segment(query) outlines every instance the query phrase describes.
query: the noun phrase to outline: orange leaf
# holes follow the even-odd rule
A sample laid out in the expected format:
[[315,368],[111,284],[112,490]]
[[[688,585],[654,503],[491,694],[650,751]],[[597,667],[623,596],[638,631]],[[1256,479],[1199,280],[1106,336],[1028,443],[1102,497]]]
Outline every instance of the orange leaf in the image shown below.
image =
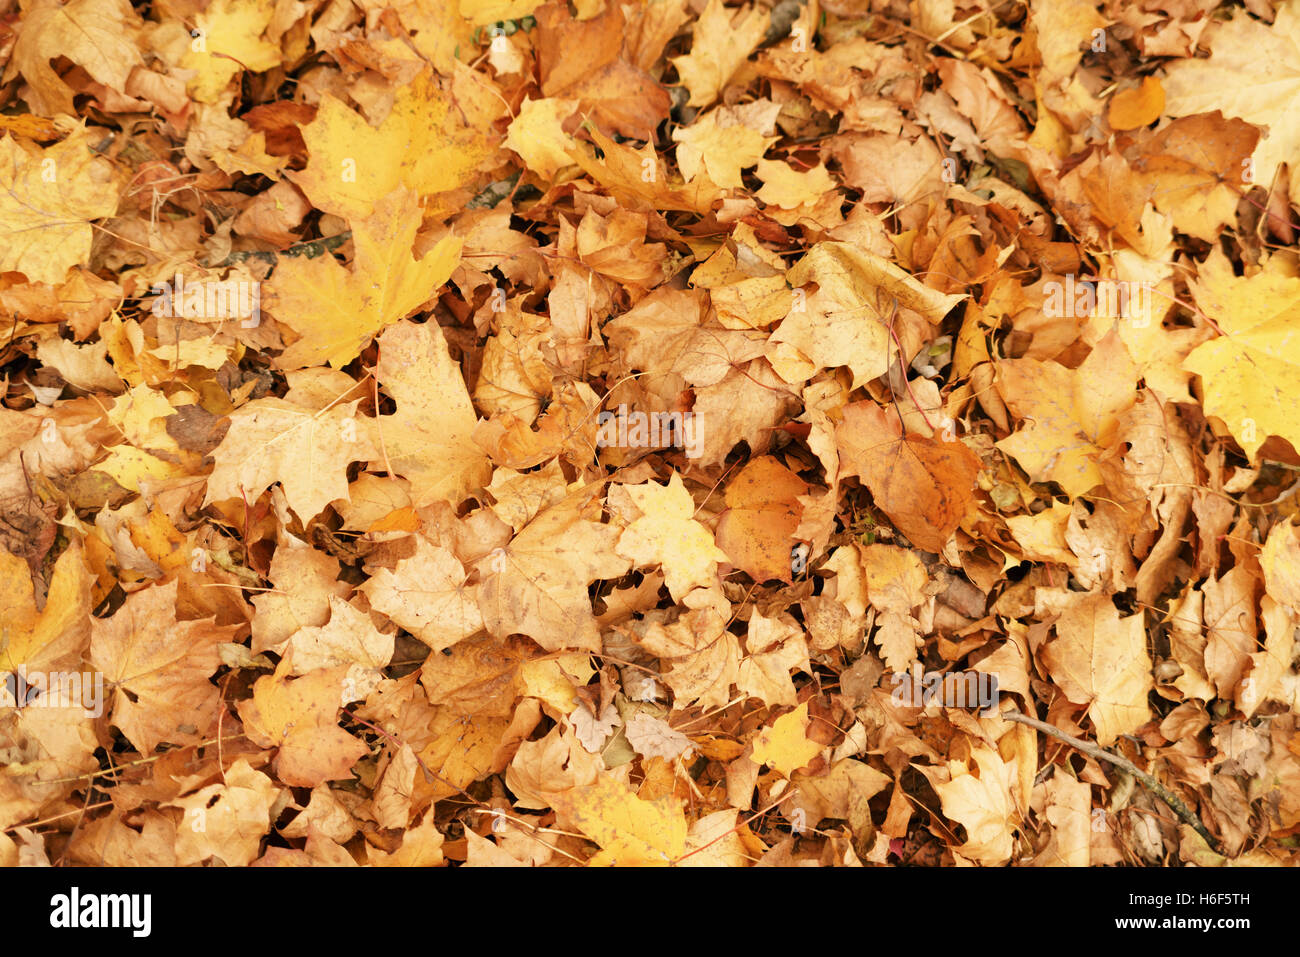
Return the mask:
[[980,460],[962,442],[948,442],[913,434],[904,436],[897,418],[871,400],[848,405],[836,433],[844,476],[856,474],[867,484],[877,504],[915,545],[938,554],[973,504],[976,478],[980,470]]

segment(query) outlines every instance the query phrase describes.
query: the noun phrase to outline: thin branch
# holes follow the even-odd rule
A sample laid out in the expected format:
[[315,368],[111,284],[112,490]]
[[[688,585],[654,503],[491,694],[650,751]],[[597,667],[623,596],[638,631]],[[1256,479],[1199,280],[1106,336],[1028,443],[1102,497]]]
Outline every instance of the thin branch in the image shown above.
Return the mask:
[[1197,816],[1188,808],[1184,802],[1148,773],[1141,770],[1129,760],[1081,739],[1071,736],[1051,725],[1039,720],[1011,710],[1000,715],[1002,719],[1027,725],[1069,744],[1089,756],[1113,764],[1130,774],[1169,806],[1180,818],[1197,832],[1216,853],[1224,856],[1224,851],[1219,843],[1209,832]]

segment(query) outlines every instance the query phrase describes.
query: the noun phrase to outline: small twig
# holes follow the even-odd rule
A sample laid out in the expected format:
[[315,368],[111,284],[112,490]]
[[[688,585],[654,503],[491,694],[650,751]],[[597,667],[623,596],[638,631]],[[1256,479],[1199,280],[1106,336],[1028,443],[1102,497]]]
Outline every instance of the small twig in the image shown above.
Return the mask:
[[179,750],[194,749],[205,747],[227,740],[234,740],[246,736],[240,733],[218,738],[209,739],[131,761],[79,775],[41,781],[40,784],[48,785],[84,781],[92,781],[96,778],[109,775],[116,775],[129,768],[153,762],[172,754]]
[[[894,320],[897,314],[897,302],[895,298],[887,328],[890,335],[898,350],[901,375],[909,397],[912,401],[915,408],[931,431],[936,431],[935,426],[930,420],[913,391],[907,376],[909,364],[900,339],[894,329]],[[902,422],[904,437],[906,439],[906,423]],[[900,411],[900,422],[902,417]]]
[[1224,855],[1224,851],[1218,842],[1208,831],[1197,816],[1187,807],[1185,803],[1152,776],[1138,768],[1129,760],[1088,742],[1069,735],[1049,724],[1015,711],[1000,714],[1001,719],[1027,725],[1069,744],[1089,756],[1113,764],[1130,774],[1169,806],[1181,819],[1195,830],[1217,854]]
[[109,800],[70,811],[32,822],[16,824],[3,829],[3,833],[13,832],[22,827],[33,829],[73,815],[81,815],[89,811],[112,805],[113,801]]

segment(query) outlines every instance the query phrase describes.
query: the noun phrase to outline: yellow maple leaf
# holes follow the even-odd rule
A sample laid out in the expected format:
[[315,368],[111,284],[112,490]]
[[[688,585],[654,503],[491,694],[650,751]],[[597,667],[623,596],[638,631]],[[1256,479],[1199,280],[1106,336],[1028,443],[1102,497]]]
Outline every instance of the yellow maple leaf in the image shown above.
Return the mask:
[[716,580],[717,563],[727,561],[727,555],[716,546],[713,535],[693,518],[696,508],[679,475],[674,473],[666,487],[654,482],[624,487],[635,504],[644,514],[625,529],[617,542],[617,551],[640,566],[662,564],[667,586],[675,601],[680,600],[691,588],[707,585]]
[[1300,529],[1288,522],[1279,522],[1270,532],[1260,556],[1267,593],[1280,603],[1300,613]]
[[1166,97],[1165,113],[1177,117],[1218,111],[1268,129],[1253,153],[1254,164],[1249,181],[1269,188],[1280,163],[1290,164],[1290,198],[1300,203],[1300,172],[1295,159],[1300,153],[1300,128],[1293,119],[1300,104],[1300,51],[1295,40],[1300,34],[1300,4],[1280,4],[1272,27],[1237,9],[1229,21],[1212,26],[1205,38],[1212,53],[1209,59],[1185,58],[1170,63],[1163,82]]
[[777,141],[777,137],[763,135],[757,130],[735,119],[733,112],[722,107],[705,115],[689,126],[673,129],[673,138],[678,144],[676,154],[679,168],[686,180],[692,180],[702,166],[711,181],[725,188],[743,189],[741,170],[753,166],[759,162],[770,145]]
[[351,767],[368,750],[364,744],[338,726],[337,717],[341,705],[340,694],[347,666],[318,670],[298,679],[290,679],[292,653],[282,659],[274,674],[259,678],[253,689],[253,698],[239,702],[238,709],[249,738],[260,746],[279,748],[273,765],[281,782],[293,786],[314,787],[326,781],[346,777]]
[[390,468],[411,483],[412,507],[420,508],[441,500],[456,504],[491,480],[491,462],[471,437],[478,421],[457,363],[451,359],[446,340],[436,322],[420,324],[401,322],[388,328],[379,338],[379,358],[376,375],[385,392],[397,402],[396,413],[376,419],[381,458],[372,464]]
[[764,184],[756,195],[765,204],[786,209],[794,209],[800,206],[813,203],[838,187],[822,163],[806,171],[797,171],[786,162],[779,160],[758,160],[756,174]]
[[617,555],[612,547],[619,534],[614,527],[587,520],[579,511],[592,492],[581,487],[568,498],[539,513],[511,542],[481,563],[480,570],[487,573],[480,588],[483,617],[488,631],[493,635],[525,634],[550,652],[567,648],[599,650],[601,642],[587,589],[592,580],[617,578],[627,570],[631,561]]
[[1280,436],[1300,450],[1300,321],[1300,280],[1277,271],[1263,271],[1249,277],[1237,277],[1227,257],[1216,248],[1191,284],[1196,302],[1223,334],[1197,347],[1184,361],[1183,368],[1203,377],[1205,413],[1222,418],[1250,460],[1270,435]]
[[74,539],[73,545],[62,554],[55,563],[44,608],[37,612],[34,586],[27,563],[4,549],[0,549],[0,671],[13,672],[22,664],[33,670],[50,671],[78,663],[90,635],[91,583],[79,540]]
[[1014,850],[1015,807],[1011,792],[1015,777],[1015,764],[1004,761],[997,751],[981,746],[972,748],[970,759],[977,767],[979,773],[973,773],[965,762],[949,761],[946,776],[943,768],[919,768],[929,779],[941,801],[944,815],[966,828],[968,839],[957,851],[964,856],[981,863],[993,865],[1006,864]]
[[[301,129],[309,154],[308,166],[293,178],[316,207],[354,221],[368,218],[382,199],[404,185],[420,196],[452,191],[468,182],[489,149],[484,134],[461,124],[450,96],[438,89],[426,72],[398,91],[391,112],[376,129],[330,94],[325,94],[314,120]],[[414,206],[414,198],[405,202],[406,207]]]
[[419,261],[410,252],[421,217],[413,192],[402,187],[376,204],[373,216],[354,224],[353,239],[356,251],[351,270],[329,257],[287,259],[280,264],[271,281],[276,318],[301,335],[277,360],[282,369],[295,369],[326,363],[339,368],[358,356],[371,337],[429,300],[447,279],[458,262],[462,244],[460,238],[445,236]]
[[1009,409],[1025,422],[1019,429],[996,445],[1015,458],[1034,482],[1055,481],[1073,498],[1083,495],[1103,481],[1097,458],[1111,444],[1121,415],[1136,399],[1136,368],[1116,333],[1111,331],[1075,371],[1053,362],[1026,358],[999,362],[997,387]]
[[635,210],[648,206],[658,209],[706,213],[721,196],[721,191],[705,175],[699,174],[688,184],[672,178],[655,152],[653,143],[647,143],[641,150],[613,141],[594,127],[588,127],[588,134],[604,156],[600,159],[585,145],[575,143],[568,155],[595,181],[600,184],[618,201]]
[[755,763],[768,766],[788,778],[797,770],[806,766],[820,754],[824,746],[808,738],[806,731],[809,723],[808,705],[805,701],[794,710],[776,719],[770,727],[765,727],[754,740],[752,758]]
[[516,20],[533,14],[542,4],[542,0],[459,0],[459,9],[461,17],[470,20],[476,27],[508,20]]
[[771,338],[773,343],[789,343],[820,367],[846,366],[853,372],[853,389],[887,372],[894,347],[889,330],[893,320],[896,333],[902,320],[894,318],[895,305],[920,313],[927,321],[937,324],[964,296],[943,294],[924,285],[896,265],[868,251],[847,243],[824,242],[816,244],[789,272],[786,278],[792,286],[801,287],[816,283],[816,291],[800,297]]
[[235,626],[217,626],[212,619],[179,621],[176,614],[177,581],[154,585],[132,593],[112,617],[94,620],[89,660],[113,688],[112,722],[143,753],[151,753],[160,742],[187,743],[206,732],[215,722],[219,695],[208,679],[222,665],[216,646],[234,639]]
[[563,131],[562,124],[578,106],[578,101],[571,99],[548,98],[525,100],[520,107],[518,116],[511,122],[504,145],[520,155],[529,169],[546,179],[553,178],[558,171],[574,163],[568,152],[572,147],[574,139]]
[[672,797],[651,801],[641,800],[625,785],[603,774],[595,784],[550,795],[551,806],[603,849],[588,862],[592,866],[665,866],[685,854],[688,848],[688,827],[679,801]]
[[281,63],[279,47],[261,37],[273,18],[275,0],[216,0],[205,11],[197,15],[192,44],[181,63],[185,69],[196,71],[196,76],[187,84],[190,92],[198,102],[217,103],[231,80],[244,69],[261,73]]
[[28,82],[30,91],[25,97],[35,112],[47,115],[62,113],[75,116],[74,92],[50,65],[51,60],[63,57],[81,66],[96,80],[114,90],[122,91],[133,68],[142,62],[133,35],[139,31],[139,19],[127,0],[73,0],[64,4],[57,0],[38,0],[23,7],[18,38],[13,48],[13,59],[3,78],[7,81],[20,71]]
[[351,462],[368,460],[377,454],[368,431],[368,420],[354,415],[359,399],[318,409],[294,402],[292,389],[288,399],[269,397],[251,402],[232,413],[230,430],[213,454],[217,464],[209,478],[205,505],[226,499],[246,497],[251,502],[273,483],[281,481],[290,507],[305,523],[317,515],[332,501],[349,497],[345,471]]
[[373,866],[400,867],[435,867],[444,865],[445,861],[442,849],[444,837],[436,828],[433,811],[429,811],[420,825],[408,828],[404,831],[400,847],[394,852],[388,853],[367,845],[367,859]]
[[689,106],[706,107],[715,100],[731,78],[763,39],[770,21],[769,11],[748,7],[742,12],[734,12],[727,9],[721,0],[710,0],[694,27],[691,53],[672,58],[682,82],[690,93]]
[[92,149],[94,134],[84,128],[42,151],[32,147],[24,147],[10,134],[0,138],[0,271],[22,271],[31,282],[61,284],[70,268],[89,260],[93,235],[90,221],[114,215],[118,204],[118,192],[124,176]]
[[452,3],[445,3],[440,0],[361,0],[357,5],[364,9],[381,13],[386,9],[395,10],[410,38],[404,38],[444,76],[451,75],[458,57],[468,60],[479,51],[472,45],[473,26]]
[[176,829],[176,864],[183,866],[196,865],[214,856],[230,867],[245,867],[259,856],[262,836],[268,832],[274,822],[273,807],[282,792],[264,772],[253,769],[246,758],[240,757],[222,776],[221,780],[165,805],[181,808],[185,825]]
[[465,586],[466,572],[453,553],[417,536],[414,554],[398,562],[395,569],[381,568],[361,588],[375,609],[387,616],[436,651],[440,651],[477,632],[484,624],[478,605],[478,586]]
[[1043,648],[1042,659],[1051,675],[1069,700],[1077,704],[1087,704],[1099,744],[1109,746],[1121,734],[1130,733],[1151,718],[1147,696],[1153,686],[1151,658],[1147,650],[1147,637],[1141,613],[1122,619],[1108,596],[1100,593],[1071,593],[1062,594],[1065,609],[1056,624],[1057,638]]

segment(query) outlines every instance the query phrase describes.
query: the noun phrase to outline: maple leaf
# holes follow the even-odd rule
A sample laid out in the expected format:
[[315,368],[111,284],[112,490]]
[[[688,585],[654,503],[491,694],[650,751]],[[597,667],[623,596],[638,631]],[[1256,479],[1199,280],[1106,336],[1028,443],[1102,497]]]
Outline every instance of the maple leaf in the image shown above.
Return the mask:
[[624,784],[616,782],[610,775],[601,775],[594,784],[552,794],[550,798],[551,806],[575,827],[601,846],[602,850],[589,861],[589,866],[665,866],[686,854],[688,827],[679,802],[674,798],[663,798],[653,801],[641,800]]
[[620,144],[594,128],[588,131],[592,140],[604,156],[599,159],[592,151],[577,144],[569,151],[570,158],[614,197],[634,210],[648,205],[658,209],[675,209],[696,212],[706,212],[721,195],[720,189],[704,176],[698,175],[689,183],[671,179],[666,170],[660,170],[660,162],[650,142],[641,150]]
[[599,754],[611,733],[622,723],[617,709],[611,702],[597,717],[584,703],[578,706],[569,717],[577,737],[587,751],[594,754]]
[[0,670],[13,673],[22,665],[32,671],[53,672],[77,664],[91,635],[91,582],[79,540],[74,539],[72,544],[57,560],[52,571],[43,609],[37,610],[35,590],[27,562],[0,548]]
[[1259,130],[1243,121],[1225,119],[1217,113],[1188,116],[1175,120],[1143,144],[1141,154],[1133,159],[1132,167],[1145,175],[1153,188],[1151,199],[1156,209],[1170,216],[1176,229],[1210,242],[1220,234],[1221,226],[1234,220],[1241,195],[1233,183],[1220,175],[1221,170],[1243,170],[1260,137]]
[[792,711],[776,719],[769,727],[765,727],[754,740],[752,758],[755,763],[768,766],[788,778],[798,769],[807,766],[821,753],[824,745],[809,738],[806,733],[809,722],[808,705],[805,701]]
[[617,578],[630,568],[630,560],[615,554],[615,544],[620,533],[616,528],[584,519],[581,508],[591,492],[581,488],[563,501],[541,512],[513,538],[505,549],[484,561],[489,570],[482,582],[480,602],[486,627],[493,635],[525,634],[550,652],[568,648],[599,650],[600,640],[587,590],[592,580]]
[[805,673],[811,673],[808,646],[802,631],[791,617],[767,618],[755,609],[750,619],[745,640],[746,654],[740,663],[735,682],[739,690],[762,701],[770,707],[779,706],[795,707],[797,703],[797,692],[791,677],[791,669],[797,669]]
[[42,151],[23,145],[8,133],[0,139],[0,269],[23,272],[31,282],[62,283],[69,268],[89,260],[93,235],[90,221],[114,215],[118,205],[118,190],[124,178],[111,164],[92,149],[91,131],[82,129]]
[[502,718],[512,713],[514,699],[527,683],[526,667],[538,654],[538,648],[527,639],[513,637],[501,638],[482,636],[459,642],[442,654],[429,656],[421,667],[419,679],[431,703],[444,707],[449,713]]
[[1300,7],[1291,2],[1280,6],[1271,27],[1237,9],[1229,21],[1217,24],[1206,36],[1212,54],[1208,60],[1184,59],[1169,64],[1162,82],[1166,96],[1165,113],[1177,117],[1216,111],[1269,129],[1255,150],[1252,181],[1270,187],[1279,164],[1288,162],[1292,167],[1289,189],[1292,202],[1300,201],[1300,179],[1295,168],[1295,158],[1300,151],[1300,133],[1291,118],[1300,102]]
[[1056,625],[1057,638],[1045,646],[1042,652],[1043,662],[1068,699],[1077,704],[1086,704],[1095,728],[1098,742],[1103,746],[1111,745],[1119,735],[1131,733],[1151,717],[1147,696],[1153,685],[1146,633],[1141,613],[1122,619],[1109,597],[1098,593],[1066,593],[1059,596],[1065,607]]
[[727,10],[721,0],[710,0],[693,29],[693,42],[690,54],[671,59],[684,85],[690,92],[689,105],[699,107],[711,104],[763,38],[770,22],[769,11],[748,7],[742,12],[733,13]]
[[912,551],[892,546],[873,544],[858,549],[863,571],[863,577],[870,603],[879,612],[878,627],[875,638],[886,664],[892,671],[902,672],[916,659],[919,624],[911,612],[926,600],[922,590],[927,581],[927,575],[919,559]]
[[862,761],[843,759],[834,762],[823,774],[813,775],[796,771],[791,779],[799,790],[790,803],[806,811],[805,823],[814,827],[825,818],[838,818],[850,821],[855,827],[862,826],[870,816],[868,801],[891,783],[891,778]]
[[[357,0],[320,4],[209,0],[170,16],[121,0],[22,0],[0,29],[3,81],[18,99],[0,118],[0,312],[11,319],[0,433],[0,663],[16,707],[0,709],[0,864],[325,866],[814,865],[976,864],[1287,863],[1300,811],[1293,668],[1300,546],[1288,473],[1297,446],[1296,272],[1288,202],[1300,197],[1295,125],[1300,4],[1222,13],[1038,0],[1022,15],[975,16],[950,0],[873,5],[870,30],[841,5],[746,1]],[[979,670],[1055,726],[1113,749],[1133,735],[1206,827],[1161,827],[1158,793],[1076,782],[1052,743],[1025,725],[897,700],[887,678],[920,667]],[[71,710],[77,689],[37,678],[85,668],[114,682],[107,716]],[[179,297],[185,289],[266,282],[264,323],[248,311]],[[100,775],[107,728],[145,757]],[[1124,595],[1144,608],[1168,599],[1164,636],[1155,643]],[[920,828],[912,764],[935,800]],[[646,436],[627,412],[684,422]]]
[[341,598],[330,596],[331,619],[326,625],[304,627],[292,636],[289,643],[292,650],[293,672],[300,676],[315,670],[341,666],[348,670],[343,681],[345,704],[365,698],[383,679],[382,670],[389,665],[394,649],[394,638],[378,631],[369,617]]
[[372,336],[399,320],[430,299],[450,275],[460,258],[461,240],[447,235],[418,261],[410,252],[421,217],[412,192],[403,187],[375,202],[373,215],[354,223],[353,236],[356,252],[351,270],[329,257],[287,260],[279,265],[271,281],[275,317],[300,335],[277,360],[281,368],[294,369],[325,363],[339,368],[356,358]]
[[511,123],[504,145],[519,154],[529,168],[540,176],[551,178],[561,169],[574,164],[567,152],[573,147],[573,137],[563,131],[563,122],[573,114],[579,103],[575,100],[550,97],[542,99],[527,98],[520,106],[518,114]]
[[216,0],[195,18],[197,35],[202,38],[202,46],[187,50],[181,65],[196,74],[189,82],[189,90],[197,101],[209,103],[218,103],[229,82],[245,69],[255,72],[264,72],[278,65],[281,60],[279,45],[262,38],[275,12],[275,0]]
[[[652,139],[654,130],[668,115],[671,102],[663,87],[648,73],[628,61],[625,46],[628,13],[618,4],[589,8],[574,19],[564,4],[549,3],[537,10],[537,29],[534,40],[542,92],[547,97],[562,97],[579,100],[581,110],[596,128],[639,139]],[[573,56],[574,50],[582,50],[582,56]]]
[[812,204],[835,191],[837,185],[822,163],[806,171],[797,171],[784,161],[758,160],[756,174],[764,184],[757,195],[763,203],[785,209],[792,210]]
[[346,777],[355,762],[368,751],[366,745],[339,727],[337,721],[341,704],[340,693],[348,668],[344,666],[318,670],[300,678],[291,678],[292,653],[282,659],[274,674],[262,677],[254,684],[252,698],[238,703],[238,710],[249,738],[260,746],[278,748],[273,765],[279,780],[291,786],[314,787],[327,781]]
[[1207,633],[1203,660],[1206,674],[1223,699],[1232,698],[1250,660],[1250,653],[1255,651],[1258,626],[1256,611],[1256,579],[1247,568],[1236,566],[1221,578],[1212,578],[1201,588],[1204,596],[1203,615]]
[[667,627],[657,622],[638,625],[635,635],[641,648],[672,664],[664,680],[673,691],[675,702],[681,706],[698,700],[701,707],[722,707],[730,696],[730,686],[739,678],[740,648],[736,638],[728,629],[729,605],[716,589],[696,588],[681,603],[691,610]]
[[[469,181],[488,150],[483,134],[463,126],[450,96],[437,88],[431,76],[423,74],[397,92],[392,108],[377,130],[328,92],[323,96],[316,117],[301,130],[310,158],[307,167],[293,177],[316,207],[351,220],[354,229],[377,213],[385,198],[397,192],[402,196],[388,213],[418,214],[415,198],[452,191]],[[388,232],[380,218],[373,234],[376,242]],[[409,198],[403,189],[415,193]]]
[[245,867],[259,856],[262,840],[273,824],[273,808],[283,791],[264,773],[254,769],[246,758],[240,756],[222,776],[222,782],[209,785],[165,805],[181,808],[183,824],[176,829],[175,866],[191,866],[216,858],[229,867]]
[[625,724],[625,732],[628,741],[637,752],[647,758],[658,757],[669,761],[674,760],[691,749],[691,740],[662,720],[644,712],[638,712]]
[[[711,181],[724,188],[743,189],[741,171],[758,163],[777,138],[771,135],[771,117],[754,116],[754,111],[723,107],[705,114],[689,126],[673,129],[673,140],[679,144],[676,149],[678,166],[687,181],[691,181],[702,166]],[[745,120],[756,123],[757,128]]]
[[997,443],[1022,465],[1033,481],[1055,481],[1073,498],[1085,494],[1103,481],[1097,459],[1111,443],[1121,414],[1131,406],[1136,396],[1136,369],[1117,335],[1111,334],[1095,349],[1077,370],[1068,370],[1055,362],[1030,359],[1009,360],[999,363],[998,388],[1010,410],[1029,424]]
[[338,559],[308,546],[300,540],[290,537],[275,550],[267,576],[276,588],[251,598],[256,611],[252,623],[252,650],[255,654],[269,649],[280,653],[284,643],[302,628],[325,625],[330,620],[332,596],[346,597],[350,590],[346,583],[337,580],[341,568]]
[[976,477],[981,469],[978,458],[963,443],[903,433],[897,418],[871,400],[845,406],[843,422],[836,429],[836,439],[839,446],[842,476],[857,474],[869,487],[876,503],[914,544],[938,554],[972,505]]
[[420,825],[409,828],[403,833],[401,845],[394,853],[390,853],[367,846],[367,856],[371,863],[378,866],[419,867],[435,867],[444,865],[445,861],[442,849],[444,837],[436,828],[433,814],[429,813]]
[[1300,614],[1300,529],[1289,523],[1278,523],[1270,532],[1262,550],[1260,558],[1267,593],[1277,601],[1290,607],[1294,611]]
[[[784,264],[768,250],[745,228],[738,228],[732,238],[692,272],[691,282],[694,287],[709,290],[709,302],[717,313],[719,323],[728,328],[755,329],[764,327],[788,314],[795,297],[787,286]],[[716,355],[720,346],[724,354],[733,351],[728,348],[738,337],[721,336],[709,329],[709,333],[693,336],[708,355]],[[698,384],[711,384],[717,377],[710,377]]]
[[375,608],[438,652],[475,633],[484,626],[478,602],[479,586],[466,586],[466,571],[454,555],[446,549],[434,545],[422,537],[416,537],[414,555],[400,561],[393,569],[379,568],[361,589]]
[[792,582],[794,574],[791,552],[795,542],[793,535],[799,524],[802,510],[799,497],[807,492],[808,484],[769,455],[751,460],[729,484],[725,496],[726,511],[718,518],[717,543],[734,564],[759,582],[771,579]]
[[376,419],[377,438],[382,454],[373,465],[391,466],[395,473],[411,481],[412,507],[419,508],[441,499],[456,504],[491,480],[491,467],[487,457],[471,438],[478,421],[457,364],[451,359],[445,339],[436,323],[400,322],[386,329],[379,339],[380,356],[375,375],[386,392],[398,403],[396,413]]
[[694,519],[696,508],[679,475],[674,473],[666,487],[653,482],[638,486],[622,486],[642,514],[621,533],[616,546],[618,553],[632,561],[636,567],[655,564],[663,565],[666,585],[676,601],[694,586],[707,586],[715,580],[718,562],[727,560],[727,555],[714,544],[713,537],[706,528]]
[[49,65],[51,60],[64,57],[81,66],[96,80],[115,90],[123,90],[133,67],[141,63],[141,54],[131,37],[139,30],[139,20],[127,0],[73,0],[63,5],[56,0],[40,0],[23,8],[20,31],[4,78],[8,82],[20,71],[30,85],[31,94],[28,99],[33,110],[44,115],[59,113],[75,115],[74,92]]
[[1156,121],[1164,113],[1165,99],[1164,91],[1159,79],[1152,77],[1144,77],[1140,87],[1122,90],[1114,94],[1108,104],[1108,121],[1113,129],[1127,131],[1144,127]]
[[[957,850],[964,856],[985,864],[1006,864],[1014,851],[1015,808],[1011,791],[1014,765],[1005,762],[997,752],[985,747],[974,747],[967,762],[949,761],[946,769],[922,767],[917,769],[927,776],[940,798],[945,816],[964,825],[969,839]],[[977,774],[968,767],[972,761],[977,769]]]
[[605,769],[603,759],[587,751],[580,742],[573,728],[563,729],[557,725],[540,740],[521,742],[506,771],[505,779],[519,807],[534,809],[548,808],[555,795],[571,791],[575,788],[593,785]]
[[798,308],[792,309],[772,337],[773,343],[788,342],[820,367],[847,366],[852,370],[854,387],[886,373],[891,361],[891,333],[895,304],[915,312],[936,324],[964,297],[957,295],[945,295],[926,287],[897,266],[865,250],[843,243],[826,242],[818,244],[788,272],[787,280],[797,288],[815,282],[819,288]]
[[1223,420],[1249,459],[1254,459],[1260,447],[1270,435],[1280,436],[1300,450],[1300,387],[1296,386],[1300,363],[1300,334],[1296,330],[1300,309],[1300,279],[1274,272],[1262,272],[1250,277],[1237,277],[1223,253],[1214,250],[1191,285],[1196,302],[1215,323],[1221,335],[1197,347],[1184,361],[1183,367],[1203,378],[1205,411]]
[[176,615],[177,583],[173,581],[134,592],[111,617],[93,621],[89,658],[92,665],[101,672],[114,691],[111,720],[142,754],[150,754],[160,742],[185,743],[199,739],[215,725],[219,698],[218,689],[208,680],[222,664],[217,646],[232,639],[238,626],[217,626],[213,620],[178,621]]
[[364,425],[366,421],[355,416],[359,399],[315,408],[294,403],[292,390],[288,399],[268,398],[254,400],[231,414],[231,428],[214,453],[216,465],[208,480],[205,504],[231,498],[256,499],[268,486],[280,481],[290,506],[305,523],[316,516],[332,501],[349,498],[345,471],[349,463],[374,458],[377,452]]

